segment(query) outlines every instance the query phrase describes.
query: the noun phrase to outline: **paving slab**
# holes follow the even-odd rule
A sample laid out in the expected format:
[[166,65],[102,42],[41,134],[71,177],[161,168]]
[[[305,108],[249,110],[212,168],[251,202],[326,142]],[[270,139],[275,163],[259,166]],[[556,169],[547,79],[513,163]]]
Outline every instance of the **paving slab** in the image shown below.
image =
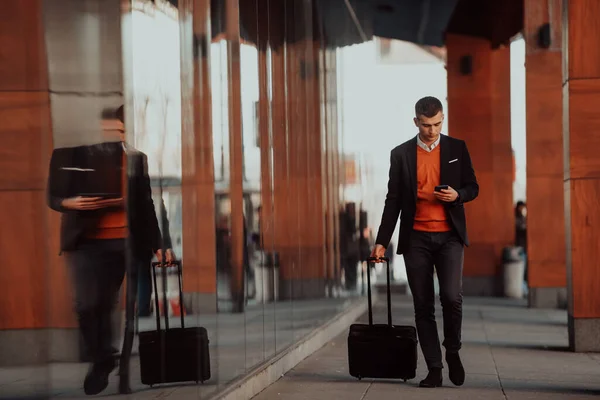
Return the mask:
[[[453,387],[444,368],[444,384],[442,388],[429,389],[419,388],[417,383],[428,374],[419,349],[417,377],[411,381],[377,380],[364,379],[359,381],[349,376],[347,362],[347,336],[342,335],[302,362],[274,384],[256,396],[254,400],[295,399],[318,400],[355,399],[360,400],[417,399],[421,400],[458,399],[586,399],[600,395],[600,355],[568,352],[567,316],[564,310],[540,310],[528,309],[525,301],[493,298],[466,298],[464,306],[463,337],[463,348],[461,353],[467,376],[465,384],[460,387]],[[414,324],[412,302],[409,297],[395,296],[393,318],[395,324]],[[385,321],[385,307],[380,303],[375,306],[375,319]],[[441,310],[438,302],[436,313],[439,334],[442,338]],[[364,323],[368,318],[364,316],[359,320]]]
[[[99,397],[106,399],[151,399],[156,398],[193,399],[206,398],[258,365],[284,350],[296,340],[304,336],[356,302],[358,298],[338,298],[334,299],[308,300],[261,305],[250,307],[244,313],[234,314],[216,314],[190,315],[185,317],[186,326],[203,326],[209,331],[211,364],[211,379],[203,384],[158,385],[152,388],[141,383],[139,363],[137,337],[134,341],[134,354],[131,361],[131,382],[134,393],[129,396],[118,396],[118,377],[115,371],[109,378],[109,386]],[[89,367],[85,363],[52,363],[47,365],[24,367],[0,368],[0,399],[27,399],[40,398],[79,399],[86,398],[83,392],[82,383]],[[153,317],[139,319],[139,331],[155,330],[156,323]],[[178,327],[180,323],[178,316],[169,319],[171,327]]]
[[[464,298],[463,347],[461,353],[467,376],[464,387],[453,387],[444,368],[444,388],[420,389],[417,383],[428,373],[420,351],[416,378],[407,382],[388,380],[355,379],[348,374],[346,334],[339,336],[299,364],[253,399],[258,400],[325,400],[452,399],[545,399],[577,399],[600,398],[600,354],[573,353],[568,350],[567,317],[565,310],[528,310],[525,301],[494,298]],[[205,399],[224,387],[229,381],[255,363],[263,360],[293,338],[306,333],[340,307],[314,302],[294,309],[294,318],[286,326],[277,315],[278,329],[270,333],[261,328],[275,318],[249,310],[241,321],[239,316],[229,315],[202,322],[219,333],[212,356],[215,379],[203,385],[169,385],[150,388],[141,385],[139,377],[134,380],[135,393],[129,396],[116,395],[118,377],[113,375],[109,387],[104,394],[96,397],[104,399]],[[22,399],[45,398],[84,399],[80,386],[87,369],[81,364],[62,363],[35,367],[0,369],[0,399]],[[411,297],[394,295],[393,316],[395,324],[415,324]],[[375,321],[386,321],[385,301],[375,306]],[[245,331],[245,343],[236,342],[235,337],[241,326]],[[442,336],[441,311],[437,303],[438,330]],[[145,320],[140,323],[142,330],[151,329],[153,321]],[[136,357],[132,361],[132,371],[138,371],[139,365]],[[365,314],[358,320],[364,323],[368,321]],[[283,307],[276,312],[287,315]],[[195,324],[191,316],[189,324]]]

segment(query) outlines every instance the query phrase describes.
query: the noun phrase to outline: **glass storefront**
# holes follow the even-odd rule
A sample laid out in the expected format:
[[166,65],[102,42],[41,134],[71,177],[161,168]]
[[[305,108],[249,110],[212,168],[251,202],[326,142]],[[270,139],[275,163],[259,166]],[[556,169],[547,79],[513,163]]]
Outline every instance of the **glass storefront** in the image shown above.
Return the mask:
[[[339,253],[359,243],[358,209],[348,218],[343,198],[344,170],[341,134],[338,124],[336,50],[326,47],[313,3],[301,1],[115,0],[25,1],[31,8],[12,7],[16,20],[31,22],[33,34],[9,37],[15,46],[38,50],[34,57],[17,59],[27,67],[21,80],[0,83],[15,93],[0,95],[0,113],[7,118],[9,105],[31,112],[28,101],[35,100],[31,123],[5,129],[28,133],[39,150],[21,176],[0,181],[28,213],[18,217],[16,230],[2,229],[3,237],[16,236],[22,249],[30,233],[38,248],[7,261],[28,266],[19,273],[7,271],[2,280],[11,284],[2,297],[0,332],[0,398],[81,396],[88,365],[101,351],[89,349],[89,337],[79,329],[82,322],[95,319],[82,302],[92,296],[83,283],[99,288],[86,266],[107,264],[117,277],[109,284],[119,288],[119,274],[125,275],[113,320],[112,349],[119,354],[126,325],[126,292],[135,284],[137,288],[131,364],[131,387],[134,392],[150,390],[141,380],[138,333],[156,329],[156,313],[169,315],[169,328],[180,326],[177,268],[158,269],[157,288],[167,290],[168,302],[155,302],[150,270],[154,228],[158,227],[162,257],[181,261],[183,305],[185,327],[205,327],[209,339],[210,379],[203,383],[192,382],[200,399],[209,396],[283,351],[346,308],[361,294],[358,255],[347,258]],[[124,242],[125,261],[108,262],[104,239]],[[105,394],[117,394],[118,376],[111,373]],[[125,141],[115,150],[125,161],[111,157],[110,145],[121,142],[120,133]],[[101,236],[116,231],[119,223],[127,225],[124,236]],[[72,245],[64,247],[65,232],[75,234]],[[91,197],[110,205],[92,209]],[[122,177],[102,171],[125,171]],[[145,208],[151,197],[154,210]],[[9,66],[16,75],[20,65]]]

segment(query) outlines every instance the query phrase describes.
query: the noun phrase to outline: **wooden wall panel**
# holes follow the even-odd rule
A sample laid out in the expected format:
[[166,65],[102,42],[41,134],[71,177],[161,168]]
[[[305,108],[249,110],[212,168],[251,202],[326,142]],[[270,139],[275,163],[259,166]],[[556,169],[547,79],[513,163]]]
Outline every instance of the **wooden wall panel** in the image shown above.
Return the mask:
[[328,205],[325,194],[326,173],[323,163],[323,153],[322,146],[324,133],[321,126],[320,93],[321,77],[319,73],[320,53],[319,41],[309,41],[306,47],[305,59],[309,73],[306,81],[307,100],[305,104],[306,110],[308,145],[307,149],[308,155],[308,177],[307,184],[308,212],[311,217],[309,225],[309,251],[314,256],[315,278],[327,279],[326,241],[325,234]]
[[45,272],[45,292],[47,319],[48,322],[46,326],[54,328],[74,328],[78,326],[74,309],[72,282],[63,256],[59,256],[60,240],[59,236],[60,228],[60,214],[50,209],[46,209],[46,218],[45,231],[49,233],[44,239],[47,245],[44,249],[45,266],[42,262]]
[[0,252],[3,258],[1,272],[2,291],[0,295],[0,329],[11,329],[40,328],[47,327],[47,297],[52,288],[52,278],[47,275],[47,263],[46,254],[47,234],[44,228],[44,221],[46,217],[45,198],[45,193],[40,191],[23,190],[25,191],[0,191],[0,221],[3,221],[3,226],[0,230]]
[[[183,258],[185,264],[183,286],[185,292],[216,294],[216,259],[214,171],[212,125],[212,106],[210,68],[210,53],[196,52],[200,57],[194,57],[193,44],[182,40],[181,64],[182,82],[182,166]],[[182,26],[187,38],[195,35],[207,43],[196,43],[198,47],[210,46],[209,26],[207,18],[210,13],[210,0],[190,0],[181,3],[181,21],[191,21],[191,26],[187,25]]]
[[[320,52],[320,44],[309,40],[305,40],[286,44],[284,49],[278,48],[271,53],[272,97],[271,108],[261,107],[261,118],[270,111],[271,123],[271,143],[273,154],[272,165],[268,165],[264,147],[261,142],[261,150],[265,156],[262,169],[272,168],[273,173],[272,192],[273,196],[272,227],[265,235],[265,242],[272,242],[274,250],[278,252],[281,260],[280,277],[283,285],[281,291],[283,296],[303,297],[315,295],[319,289],[315,286],[325,279],[326,261],[326,240],[325,236],[326,212],[324,180],[326,171],[322,165],[323,142],[319,96],[321,83],[318,71]],[[267,126],[260,129],[261,140],[267,136]],[[288,30],[307,28],[289,25]],[[261,96],[261,100],[267,96],[266,85]],[[259,61],[259,68],[265,69],[261,74],[266,76],[266,66],[261,67]]]
[[326,275],[328,282],[328,287],[331,291],[337,284],[336,266],[335,261],[338,257],[338,251],[336,241],[336,232],[335,219],[338,212],[334,199],[333,186],[334,175],[332,169],[333,164],[332,137],[332,130],[329,123],[330,115],[329,109],[327,104],[328,94],[328,85],[327,64],[326,50],[319,48],[319,76],[320,80],[319,93],[320,127],[322,131],[322,139],[319,145],[321,156],[322,168],[324,176],[323,183],[323,192],[325,200],[326,228],[326,241],[325,239],[327,266]]
[[328,110],[328,121],[331,144],[330,148],[331,156],[331,174],[333,178],[331,184],[331,189],[333,200],[334,235],[334,241],[335,249],[334,253],[335,261],[335,275],[338,280],[341,278],[341,259],[339,250],[340,248],[340,216],[339,212],[342,208],[341,204],[343,200],[341,194],[344,182],[341,173],[341,159],[344,150],[341,141],[341,133],[338,125],[337,102],[337,55],[336,50],[327,49],[325,50],[327,60],[326,65],[327,77],[324,83],[327,88],[327,99],[326,106]]
[[288,270],[293,261],[288,249],[291,242],[291,230],[286,228],[293,223],[290,217],[288,201],[289,193],[289,182],[288,178],[289,162],[287,155],[288,137],[286,120],[287,116],[285,70],[285,59],[282,49],[271,52],[272,90],[272,139],[273,163],[272,167],[273,185],[273,228],[271,237],[274,249],[280,253],[280,259],[281,263],[280,274],[281,279],[290,279],[292,270]]
[[242,295],[244,291],[244,267],[243,258],[245,238],[244,233],[243,177],[243,144],[242,123],[240,41],[239,8],[238,0],[227,0],[225,4],[226,14],[226,28],[228,64],[227,62],[228,100],[229,138],[229,161],[230,169],[229,196],[231,204],[230,228],[231,234],[231,264],[232,268],[230,278],[231,292],[235,302],[239,304],[243,301]]
[[46,56],[44,38],[44,26],[42,22],[42,0],[20,0],[16,1],[0,1],[0,91],[48,91],[48,80]]
[[[301,279],[303,270],[307,267],[303,259],[304,252],[303,247],[305,243],[304,218],[302,214],[302,198],[306,189],[303,181],[306,165],[304,161],[306,140],[306,135],[304,130],[305,124],[302,113],[302,106],[304,99],[303,87],[300,82],[299,67],[300,42],[286,43],[285,56],[285,64],[286,74],[285,78],[286,92],[285,102],[287,111],[286,127],[288,138],[287,145],[288,171],[288,219],[291,223],[286,228],[290,230],[290,236],[286,251],[290,253],[291,263],[286,269],[289,279],[297,282]],[[301,285],[291,285],[291,295],[295,296],[301,289]],[[293,32],[293,24],[288,24],[287,28],[289,32]],[[288,290],[283,285],[282,294]],[[288,8],[286,12],[292,12]]]
[[[540,176],[534,175],[527,178],[528,195],[527,201],[528,235],[528,264],[529,286],[534,288],[545,287],[566,287],[566,269],[564,205],[564,199],[562,187],[563,183],[555,176]],[[557,158],[561,158],[561,154],[557,154]]]
[[[564,209],[564,200],[563,191],[556,191],[563,183],[562,90],[562,36],[560,12],[562,0],[525,0],[526,78],[527,173],[528,283],[531,288],[558,287],[566,287],[566,267]],[[551,23],[551,45],[549,49],[541,49],[538,44],[538,30],[545,23]]]
[[275,250],[279,252],[281,262],[280,275],[281,279],[291,279],[292,275],[291,265],[296,261],[290,251],[293,242],[292,231],[289,227],[293,225],[291,208],[289,202],[291,186],[289,179],[289,160],[287,155],[288,149],[288,125],[286,121],[288,117],[288,109],[286,101],[286,87],[285,72],[286,64],[282,48],[272,52],[271,64],[272,78],[272,135],[273,157],[273,233],[272,237]]
[[562,0],[566,2],[568,23],[567,30],[569,35],[565,36],[568,43],[568,53],[567,66],[568,80],[596,78],[600,77],[600,46],[597,45],[600,37],[600,2],[593,0],[572,1]]
[[48,92],[22,91],[20,92],[0,92],[0,121],[2,121],[0,128],[0,168],[0,190],[41,190],[45,188],[48,164],[48,146],[51,142],[50,107]]
[[258,124],[260,147],[261,171],[261,199],[260,228],[262,236],[262,245],[266,252],[273,252],[273,226],[275,222],[273,218],[273,184],[271,174],[273,166],[271,156],[273,147],[271,133],[271,120],[272,116],[271,103],[271,99],[269,95],[269,66],[270,58],[267,57],[267,48],[260,48],[258,55],[259,87],[259,119]]
[[[600,118],[597,111],[597,106],[600,102],[600,25],[597,16],[600,11],[600,3],[594,0],[583,0],[576,2],[570,1],[565,3],[563,19],[563,33],[567,33],[565,37],[565,46],[568,50],[565,54],[564,61],[568,68],[564,70],[566,83],[563,87],[564,117],[563,131],[565,150],[565,177],[564,175],[567,265],[569,300],[569,315],[575,319],[588,318],[600,318],[600,278],[598,266],[600,231],[600,209],[597,204],[600,193],[600,165],[598,161],[597,150],[600,140]],[[576,325],[570,320],[570,345],[577,350],[581,347],[598,350],[597,342],[589,331],[579,331]],[[589,344],[580,346],[581,340],[588,340]]]
[[[600,272],[597,261],[600,257],[600,208],[597,201],[600,197],[600,179],[576,179],[570,181],[570,223],[571,245],[569,249],[571,261],[571,283],[572,311],[571,315],[575,318],[600,318]],[[598,97],[600,101],[600,91]]]
[[318,76],[312,72],[317,61],[312,54],[312,42],[304,41],[288,45],[287,53],[288,57],[288,99],[290,112],[289,127],[290,142],[289,159],[292,167],[290,171],[290,182],[293,186],[292,198],[294,202],[292,206],[296,211],[296,226],[291,228],[297,232],[296,237],[299,252],[298,279],[324,279],[323,246],[324,213],[320,162],[321,152],[320,147],[321,135],[318,115],[313,108],[318,102],[318,92],[312,89],[318,82]]
[[600,158],[597,151],[600,147],[600,134],[598,134],[600,127],[600,114],[597,109],[600,91],[600,75],[597,79],[569,80],[567,88],[568,92],[569,127],[570,131],[568,138],[569,157],[567,161],[567,174],[564,179],[600,179]]
[[[512,193],[513,166],[510,131],[510,52],[508,48],[492,50],[489,41],[457,35],[448,35],[447,41],[448,55],[447,65],[448,77],[448,103],[449,135],[464,140],[467,144],[480,186],[479,197],[472,203],[466,204],[467,224],[471,245],[465,252],[464,276],[494,276],[499,272],[501,251],[503,247],[512,244],[514,237],[514,223]],[[465,56],[472,56],[472,70],[470,74],[463,74],[460,69],[461,59]]]
[[41,0],[24,0],[16,2],[1,2],[0,7],[0,130],[0,219],[4,223],[0,231],[0,251],[3,255],[0,301],[0,329],[70,328],[76,326],[72,305],[70,285],[63,258],[59,257],[59,214],[48,209],[46,202],[46,184],[49,160],[52,149],[52,130],[48,89],[48,80]]
[[576,318],[600,318],[600,278],[597,262],[600,252],[598,245],[600,241],[600,209],[597,204],[600,193],[600,166],[597,161],[597,146],[600,128],[600,119],[595,109],[600,102],[600,77],[593,79],[581,79],[569,80],[565,88],[565,99],[568,103],[569,114],[565,127],[565,140],[568,146],[565,163],[567,170],[565,174],[565,188],[568,201],[566,220],[568,274],[570,274],[570,315]]

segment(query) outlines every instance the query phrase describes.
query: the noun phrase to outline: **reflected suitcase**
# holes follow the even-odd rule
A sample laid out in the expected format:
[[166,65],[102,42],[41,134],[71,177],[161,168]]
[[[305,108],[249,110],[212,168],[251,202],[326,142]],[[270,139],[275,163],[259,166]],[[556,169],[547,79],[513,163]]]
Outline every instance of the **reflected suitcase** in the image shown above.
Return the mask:
[[[416,329],[412,326],[392,326],[390,277],[389,258],[382,258],[386,262],[387,276],[387,306],[388,324],[373,324],[370,273],[367,271],[368,293],[368,306],[369,324],[354,324],[350,326],[348,338],[348,359],[350,375],[359,379],[366,378],[401,379],[411,379],[416,376],[417,358],[417,338]],[[375,262],[376,258],[367,258],[368,263]]]
[[180,262],[176,262],[179,287],[179,301],[181,324],[181,328],[169,328],[168,315],[165,319],[165,330],[161,330],[156,270],[157,266],[161,268],[163,285],[163,304],[164,310],[168,310],[166,291],[166,264],[152,263],[152,270],[155,300],[155,310],[157,329],[153,331],[139,332],[139,350],[141,379],[142,383],[150,386],[161,383],[170,383],[191,381],[202,382],[210,380],[210,370],[209,343],[207,330],[202,327],[193,327],[185,328],[184,321],[181,274],[181,266]]

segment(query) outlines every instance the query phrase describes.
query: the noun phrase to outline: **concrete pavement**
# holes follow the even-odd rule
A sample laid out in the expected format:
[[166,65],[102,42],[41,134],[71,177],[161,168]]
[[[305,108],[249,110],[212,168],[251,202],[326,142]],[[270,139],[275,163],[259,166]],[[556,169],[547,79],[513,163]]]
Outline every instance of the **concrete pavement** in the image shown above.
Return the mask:
[[[444,369],[444,387],[433,389],[417,388],[418,383],[426,374],[423,358],[419,360],[417,378],[405,383],[400,381],[358,380],[349,376],[347,362],[346,332],[307,358],[254,398],[256,400],[323,400],[454,399],[577,399],[600,398],[600,354],[576,354],[568,351],[567,316],[564,310],[541,310],[527,309],[524,301],[489,298],[465,298],[462,357],[467,373],[465,385],[461,387],[452,386]],[[101,399],[208,399],[225,388],[228,382],[265,356],[264,334],[254,334],[254,320],[263,320],[264,316],[250,312],[243,316],[244,321],[237,321],[238,316],[226,315],[217,318],[219,336],[213,352],[215,379],[204,385],[166,385],[149,388],[139,384],[139,372],[134,373],[134,393],[129,396],[116,395],[117,376],[111,376],[111,384]],[[86,370],[83,364],[55,364],[36,368],[0,369],[0,398],[7,399],[52,397],[78,399],[86,398],[81,391],[81,383]],[[295,308],[295,328],[280,326],[273,348],[286,345],[278,339],[284,337],[291,342],[293,337],[307,332],[345,305],[307,301],[304,306]],[[394,324],[413,324],[412,302],[409,296],[394,295]],[[228,337],[246,323],[246,344],[236,343]],[[376,310],[376,321],[385,322],[385,297],[380,295]],[[245,353],[246,369],[234,354]],[[151,329],[152,320],[141,322],[142,328]],[[138,371],[139,367],[135,358],[131,370]],[[442,321],[438,303],[438,321]],[[366,322],[366,314],[359,320]]]
[[[447,376],[447,369],[444,369],[444,387],[433,389],[418,388],[418,383],[427,373],[421,353],[418,365],[417,378],[405,383],[400,381],[358,380],[349,376],[347,362],[347,336],[342,335],[302,362],[278,381],[256,396],[253,400],[273,400],[277,399],[294,400],[343,400],[434,399],[512,399],[516,400],[533,399],[590,399],[600,397],[600,354],[576,354],[568,351],[567,320],[566,312],[561,310],[535,310],[526,308],[524,301],[486,298],[465,298],[463,337],[464,346],[461,353],[467,374],[465,385],[461,387],[453,387]],[[413,324],[411,298],[394,296],[394,324]],[[376,310],[376,320],[385,321],[384,299],[382,295]],[[438,321],[442,321],[438,303]],[[368,321],[364,315],[361,321]],[[439,322],[440,335],[442,326]]]

